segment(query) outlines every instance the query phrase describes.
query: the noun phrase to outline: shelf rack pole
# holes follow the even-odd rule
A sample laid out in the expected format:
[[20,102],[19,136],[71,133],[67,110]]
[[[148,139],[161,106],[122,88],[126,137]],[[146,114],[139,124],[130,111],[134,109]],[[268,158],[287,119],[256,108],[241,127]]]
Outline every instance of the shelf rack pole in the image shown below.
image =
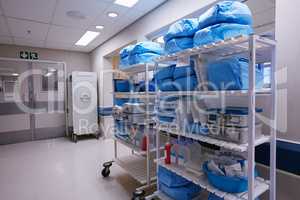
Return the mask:
[[276,162],[277,141],[276,135],[277,129],[277,94],[276,89],[277,91],[276,71],[276,46],[275,44],[272,48],[272,55],[271,76],[271,82],[272,98],[271,123],[271,133],[270,154],[270,179],[271,183],[270,188],[270,200],[276,200],[276,167],[277,169]]
[[255,184],[255,116],[256,108],[255,110],[256,105],[255,86],[256,86],[255,82],[256,78],[255,79],[256,73],[256,36],[252,35],[249,38],[249,67],[248,71],[249,75],[248,104],[249,113],[248,120],[249,127],[248,138],[249,142],[248,149],[248,200],[254,200],[255,198],[254,190]]
[[146,131],[146,141],[147,159],[147,186],[150,186],[151,182],[150,167],[150,135],[149,130],[150,132],[150,127],[149,121],[150,123],[150,119],[149,114],[150,116],[149,109],[149,64],[146,64],[146,75],[145,73],[146,77],[145,85],[146,93]]
[[[160,126],[160,122],[156,116],[155,124],[156,128],[155,130],[156,136],[156,160],[157,162],[156,164],[157,168],[156,166],[157,181],[156,179],[157,187],[157,191],[159,191],[159,179],[158,175],[159,171],[159,166],[160,152],[160,132],[159,128]],[[157,83],[155,80],[155,89],[157,92],[157,94],[155,100],[155,109],[158,109],[160,102],[160,91],[157,87]],[[158,62],[155,62],[154,73],[155,74],[158,70]]]

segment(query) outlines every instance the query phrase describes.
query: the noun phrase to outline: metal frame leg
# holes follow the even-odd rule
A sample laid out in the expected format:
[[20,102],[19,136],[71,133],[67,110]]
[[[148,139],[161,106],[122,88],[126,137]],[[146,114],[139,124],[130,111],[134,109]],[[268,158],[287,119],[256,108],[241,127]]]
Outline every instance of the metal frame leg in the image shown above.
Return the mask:
[[249,110],[248,125],[249,123],[248,141],[249,145],[248,146],[248,200],[255,200],[254,194],[255,178],[255,115],[256,109],[255,111],[256,103],[255,89],[256,63],[256,39],[254,35],[251,35],[249,41],[249,75],[248,104]]

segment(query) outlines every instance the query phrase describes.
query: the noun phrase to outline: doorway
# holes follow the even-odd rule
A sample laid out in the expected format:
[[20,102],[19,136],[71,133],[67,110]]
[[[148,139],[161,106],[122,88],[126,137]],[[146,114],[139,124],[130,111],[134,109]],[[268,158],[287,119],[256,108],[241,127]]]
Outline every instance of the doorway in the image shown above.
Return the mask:
[[0,58],[0,144],[8,144],[29,141],[59,137],[66,135],[66,113],[65,98],[66,100],[65,89],[65,64],[60,62],[42,61],[31,61],[15,59]]

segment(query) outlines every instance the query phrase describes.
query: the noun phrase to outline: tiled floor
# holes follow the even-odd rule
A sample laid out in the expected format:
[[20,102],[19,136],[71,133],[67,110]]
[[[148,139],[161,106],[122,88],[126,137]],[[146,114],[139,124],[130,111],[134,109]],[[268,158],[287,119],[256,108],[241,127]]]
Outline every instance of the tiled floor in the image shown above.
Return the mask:
[[[120,168],[114,164],[111,170],[111,176],[107,179],[103,179],[100,173],[102,164],[104,162],[112,159],[113,155],[113,144],[111,140],[100,140],[98,141],[94,139],[82,140],[75,144],[64,138],[40,141],[12,145],[0,146],[0,199],[3,200],[123,200],[130,199],[133,190],[139,185],[135,181]],[[130,154],[129,150],[124,147],[119,149],[120,154]]]

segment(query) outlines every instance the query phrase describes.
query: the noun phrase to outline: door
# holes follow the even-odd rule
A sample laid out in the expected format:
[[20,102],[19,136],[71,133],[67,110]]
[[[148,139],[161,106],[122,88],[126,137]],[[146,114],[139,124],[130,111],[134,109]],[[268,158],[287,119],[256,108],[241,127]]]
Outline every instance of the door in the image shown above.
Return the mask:
[[6,144],[22,142],[64,136],[66,131],[65,122],[65,81],[64,73],[65,75],[64,65],[61,63],[33,62],[22,60],[16,60],[0,59],[0,144]]
[[31,105],[30,100],[29,89],[30,77],[27,75],[30,70],[30,63],[22,61],[18,61],[0,60],[0,144],[7,144],[21,142],[25,141],[29,141],[33,139],[33,133],[31,127],[31,116],[29,110]]
[[32,83],[33,105],[35,111],[33,115],[33,119],[34,139],[43,139],[59,137],[66,135],[65,102],[65,76],[64,65],[61,63],[49,63],[45,62],[41,63],[35,61],[32,65],[32,70],[33,76]]

